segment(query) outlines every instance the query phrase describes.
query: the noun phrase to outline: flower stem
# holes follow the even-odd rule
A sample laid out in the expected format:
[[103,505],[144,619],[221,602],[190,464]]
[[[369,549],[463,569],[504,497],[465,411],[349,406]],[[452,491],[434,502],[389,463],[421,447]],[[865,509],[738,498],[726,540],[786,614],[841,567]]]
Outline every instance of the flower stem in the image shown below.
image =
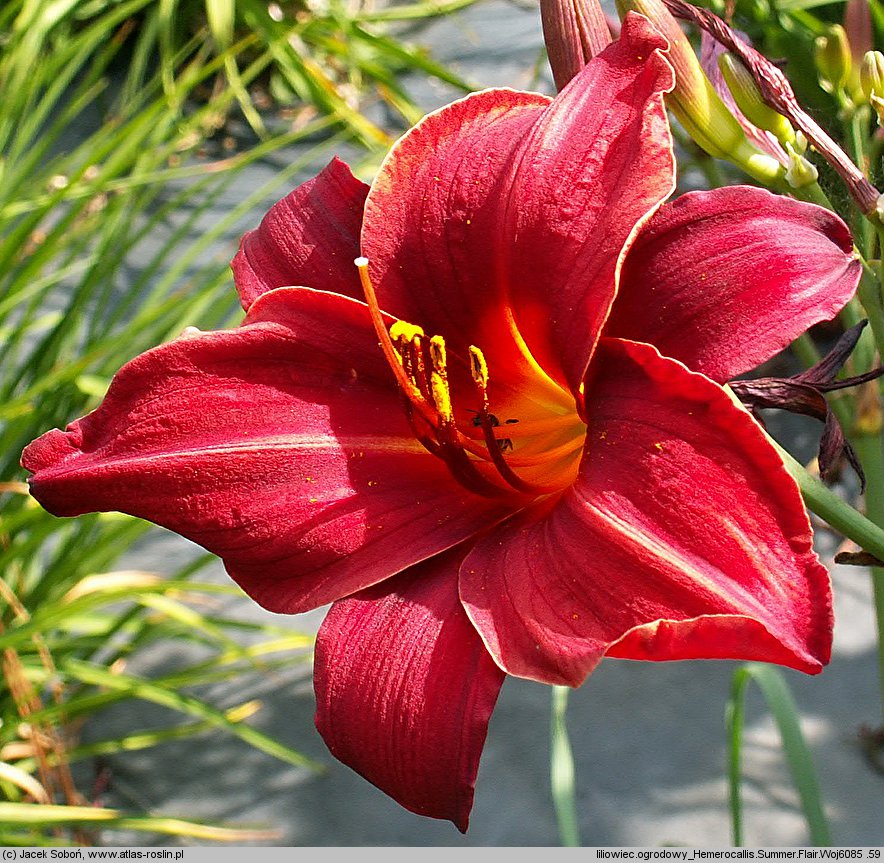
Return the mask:
[[[884,530],[874,522],[884,523],[884,449],[879,434],[856,434],[852,440],[867,476],[866,502],[867,518],[836,495],[785,450],[773,442],[791,476],[796,480],[806,505],[832,527],[880,560],[884,560]],[[878,637],[879,674],[881,682],[882,714],[884,714],[884,568],[871,568]]]
[[884,560],[884,530],[840,498],[776,442],[770,439],[780,455],[787,470],[797,483],[808,508],[829,524],[833,528],[856,543],[861,548],[878,558]]
[[[868,518],[878,524],[884,524],[884,448],[880,434],[858,434],[853,437],[853,443],[867,476],[867,486],[865,492],[865,507]],[[884,721],[884,569],[877,567],[870,568],[877,628],[878,660],[882,705],[882,721]]]
[[[869,115],[867,110],[856,110],[851,113],[849,128],[854,160],[864,175],[868,177],[869,161],[867,150],[868,128]],[[875,228],[871,221],[861,216],[859,226],[854,235],[862,237],[862,246],[866,257],[872,255],[875,238]]]
[[569,694],[569,687],[556,685],[551,687],[550,762],[550,778],[552,795],[561,843],[562,847],[581,847],[581,842],[576,809],[575,778],[574,762],[566,725],[566,713]]
[[857,296],[868,318],[874,338],[876,348],[880,357],[884,357],[884,301],[882,297],[881,284],[871,266],[863,259],[863,272],[857,292]]

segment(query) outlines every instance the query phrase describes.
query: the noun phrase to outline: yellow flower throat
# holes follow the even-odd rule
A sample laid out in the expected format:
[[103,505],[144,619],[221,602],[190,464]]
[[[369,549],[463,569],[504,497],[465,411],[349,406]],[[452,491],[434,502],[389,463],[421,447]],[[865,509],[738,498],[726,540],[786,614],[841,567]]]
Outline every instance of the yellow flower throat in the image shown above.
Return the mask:
[[429,452],[445,461],[455,478],[468,489],[484,496],[520,495],[536,497],[562,491],[575,477],[585,434],[585,426],[578,418],[573,398],[562,404],[564,391],[556,387],[558,396],[551,405],[549,398],[538,401],[524,400],[520,418],[507,419],[502,423],[490,410],[488,394],[489,370],[482,349],[469,345],[469,368],[478,407],[465,409],[474,416],[465,425],[466,431],[458,425],[452,400],[446,343],[440,334],[428,337],[420,326],[397,319],[387,330],[368,271],[368,260],[362,256],[355,261],[373,325],[386,360],[405,398],[406,413],[415,436]]

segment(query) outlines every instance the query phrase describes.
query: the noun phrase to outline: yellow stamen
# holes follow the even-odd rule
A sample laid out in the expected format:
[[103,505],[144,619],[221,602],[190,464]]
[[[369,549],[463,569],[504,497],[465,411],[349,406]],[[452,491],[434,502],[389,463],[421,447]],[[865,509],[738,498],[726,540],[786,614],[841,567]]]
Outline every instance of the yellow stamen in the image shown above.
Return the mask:
[[450,397],[450,390],[446,377],[435,371],[431,373],[431,391],[434,403],[444,423],[448,424],[453,422],[453,410]]
[[429,347],[431,359],[434,367],[440,374],[447,376],[447,352],[445,342],[442,336],[436,335],[431,338]]
[[471,363],[471,371],[473,379],[481,389],[483,393],[487,390],[489,376],[487,363],[482,352],[478,347],[471,345],[469,348]]
[[403,320],[397,320],[390,327],[389,334],[392,341],[397,341],[402,340],[407,343],[424,336],[424,331],[420,326],[412,324]]
[[444,337],[437,335],[430,338],[429,349],[430,357],[433,368],[431,375],[431,390],[434,403],[444,423],[448,424],[453,421],[453,409],[451,401],[447,370],[447,352]]

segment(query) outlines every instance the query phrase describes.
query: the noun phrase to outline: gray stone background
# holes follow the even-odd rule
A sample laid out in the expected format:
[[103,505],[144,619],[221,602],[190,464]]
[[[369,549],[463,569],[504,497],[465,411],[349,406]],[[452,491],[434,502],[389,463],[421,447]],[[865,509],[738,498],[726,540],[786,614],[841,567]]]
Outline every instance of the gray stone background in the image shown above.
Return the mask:
[[[548,780],[549,689],[515,678],[506,681],[489,729],[469,832],[463,837],[452,825],[412,815],[328,755],[312,723],[314,706],[309,666],[295,663],[287,672],[251,677],[245,687],[216,686],[207,696],[225,708],[254,697],[264,704],[252,723],[325,764],[320,774],[290,767],[220,732],[110,759],[112,781],[101,802],[163,814],[273,828],[279,836],[262,844],[285,846],[547,846],[559,844]],[[730,841],[725,768],[724,713],[734,662],[639,663],[607,659],[571,700],[568,719],[576,761],[579,816],[584,845],[729,845]],[[837,615],[834,661],[816,678],[785,672],[798,702],[837,845],[884,845],[884,776],[871,771],[856,744],[859,726],[881,722],[871,594],[865,569],[833,567]],[[541,50],[539,17],[533,5],[490,0],[409,35],[477,85],[531,87]],[[745,838],[748,845],[774,846],[807,844],[807,833],[779,746],[777,731],[756,690],[749,695],[744,758]],[[129,553],[120,566],[170,572],[194,555],[194,546],[159,530]],[[152,704],[109,710],[84,730],[87,740],[166,723],[168,714]],[[286,625],[298,631],[315,631],[324,612],[285,618],[269,614],[244,598],[223,607],[243,619]],[[773,427],[797,454],[812,454],[818,427],[775,419]],[[187,647],[165,645],[145,653],[130,671],[159,673],[175,666]],[[412,92],[430,109],[453,96],[444,88],[413,81]],[[240,180],[248,192],[273,174],[279,156]],[[145,835],[108,833],[106,844],[146,844]],[[839,540],[821,529],[820,550],[828,563]],[[216,562],[204,577],[228,583],[222,567]],[[155,844],[175,844],[183,840],[156,836]],[[237,239],[217,252],[230,257]]]

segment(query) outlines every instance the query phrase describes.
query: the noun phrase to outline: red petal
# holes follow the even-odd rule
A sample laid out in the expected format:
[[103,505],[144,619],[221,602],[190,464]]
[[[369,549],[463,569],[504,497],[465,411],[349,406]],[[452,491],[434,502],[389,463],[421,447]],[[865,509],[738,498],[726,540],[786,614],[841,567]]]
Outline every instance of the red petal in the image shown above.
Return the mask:
[[779,351],[813,324],[833,317],[854,293],[861,271],[847,226],[830,211],[751,187],[725,187],[706,192],[692,192],[663,207],[639,236],[625,261],[619,293],[605,334],[652,343],[663,353],[722,382],[750,369]]
[[318,634],[315,660],[316,724],[332,753],[412,812],[453,821],[461,831],[466,833],[477,771],[489,720],[504,678],[465,615],[457,595],[457,569],[462,554],[455,552],[429,560],[389,581],[334,604]]
[[232,576],[261,604],[278,612],[297,612],[323,604],[374,583],[456,543],[501,516],[501,505],[468,493],[453,480],[443,462],[426,452],[410,432],[391,373],[383,360],[364,305],[345,298],[304,289],[283,289],[265,295],[253,305],[248,324],[237,330],[182,338],[136,358],[118,373],[102,406],[64,431],[53,430],[25,449],[22,464],[33,472],[31,492],[47,509],[60,516],[95,510],[121,510],[168,527],[223,557]]
[[829,577],[813,552],[810,526],[797,488],[756,423],[716,384],[661,356],[648,345],[606,339],[602,342],[587,383],[588,442],[577,483],[549,511],[498,526],[468,555],[461,569],[461,595],[470,616],[497,661],[507,672],[553,683],[580,684],[604,654],[640,659],[730,658],[770,661],[813,673],[829,660],[832,621]]
[[238,252],[231,264],[243,307],[247,310],[257,297],[272,289],[290,286],[306,286],[319,290],[334,292],[361,299],[362,291],[353,261],[359,254],[359,234],[368,186],[355,178],[345,163],[336,157],[319,175],[301,185],[271,208],[257,229],[245,234]]
[[674,158],[663,94],[673,87],[673,71],[661,52],[668,45],[645,18],[629,14],[624,23],[621,38],[589,62],[543,114],[516,156],[516,169],[505,199],[508,205],[500,252],[517,325],[543,368],[566,380],[574,392],[580,384],[614,295],[619,260],[635,229],[674,190]]
[[442,335],[456,352],[465,357],[468,344],[479,345],[493,366],[508,368],[517,356],[506,321],[502,287],[496,275],[492,244],[509,190],[505,184],[516,147],[550,100],[543,95],[505,90],[489,90],[471,95],[427,116],[394,145],[381,168],[367,198],[362,239],[363,252],[371,264],[371,273],[381,307],[398,317],[422,326],[430,335]]
[[[662,92],[672,87],[672,70],[658,51],[666,45],[645,20],[631,15],[623,37],[591,62],[552,103],[537,94],[498,90],[480,92],[427,117],[397,143],[382,167],[367,200],[362,242],[382,308],[464,348],[470,343],[481,347],[490,363],[492,378],[517,366],[522,336],[552,370],[564,368],[576,389],[615,291],[615,268],[625,242],[640,221],[673,190],[674,166]],[[512,341],[510,304],[522,334]]]

